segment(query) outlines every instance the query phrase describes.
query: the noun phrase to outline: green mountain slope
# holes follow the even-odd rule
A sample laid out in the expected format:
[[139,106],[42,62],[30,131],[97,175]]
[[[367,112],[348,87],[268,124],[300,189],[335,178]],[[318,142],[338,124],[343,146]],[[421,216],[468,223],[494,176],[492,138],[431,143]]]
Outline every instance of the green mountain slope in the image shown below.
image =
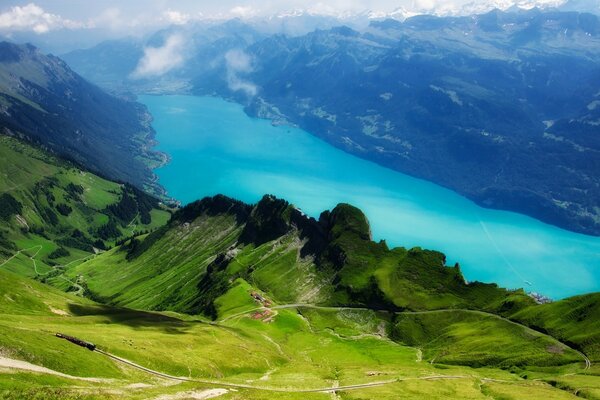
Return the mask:
[[429,361],[450,364],[471,365],[477,367],[489,365],[497,365],[505,367],[535,365],[552,365],[563,362],[576,362],[581,359],[579,355],[545,335],[510,322],[493,315],[463,310],[401,314],[397,316],[393,330],[396,339],[406,344],[422,348],[424,359]]
[[161,208],[157,200],[128,185],[123,185],[108,181],[81,169],[42,150],[13,138],[0,135],[0,220],[0,262],[3,268],[28,276],[49,278],[59,272],[60,266],[80,261],[112,245],[117,241],[136,232],[153,229],[163,224],[169,217],[169,211]]
[[398,248],[390,250],[385,243],[372,243],[366,218],[359,210],[349,205],[341,204],[330,212],[324,212],[318,221],[307,217],[289,203],[267,195],[254,207],[217,195],[189,205],[175,213],[169,225],[143,238],[136,239],[122,248],[113,250],[72,270],[68,274],[82,276],[93,294],[112,303],[161,310],[167,309],[190,313],[204,313],[215,317],[220,316],[213,301],[242,279],[266,293],[275,301],[281,303],[309,303],[327,305],[349,305],[396,311],[405,309],[420,310],[444,308],[469,308],[491,310],[518,308],[534,302],[521,291],[510,292],[492,285],[477,283],[466,284],[458,266],[449,268],[444,265],[444,255],[435,251]]
[[[458,266],[446,266],[444,255],[433,250],[396,248],[372,241],[368,220],[360,210],[345,203],[322,213],[318,220],[308,217],[288,202],[268,195],[253,206],[220,195],[195,202],[171,214],[155,200],[132,187],[107,181],[51,154],[11,137],[0,136],[0,252],[0,398],[87,399],[149,399],[201,398],[217,388],[222,399],[331,399],[331,387],[341,387],[337,399],[453,398],[566,399],[575,397],[600,398],[598,339],[598,294],[582,296],[540,306],[521,290],[509,291],[492,284],[466,283]],[[99,349],[150,369],[146,372],[99,352],[92,352],[55,337],[57,331],[95,343]]]
[[0,133],[26,137],[33,142],[42,144],[65,157],[75,160],[90,170],[111,178],[132,183],[139,187],[145,187],[158,193],[162,190],[155,183],[151,169],[163,162],[165,156],[152,150],[154,133],[149,124],[151,118],[144,107],[137,103],[112,96],[82,78],[74,72],[58,57],[43,54],[32,45],[18,45],[7,42],[0,42]]
[[574,346],[585,350],[586,354],[593,360],[600,360],[600,293],[571,297],[558,302],[525,308],[510,317],[540,331],[546,332]]
[[[524,368],[513,371],[424,362],[421,350],[391,341],[386,332],[391,327],[388,316],[368,310],[333,310],[302,308],[279,309],[271,324],[241,315],[214,325],[184,315],[155,313],[108,307],[63,292],[0,269],[0,397],[11,399],[32,398],[55,399],[119,399],[198,398],[218,388],[223,399],[331,399],[331,393],[301,392],[306,390],[365,384],[374,386],[342,390],[338,395],[345,399],[438,399],[457,398],[486,399],[491,396],[509,399],[570,399],[574,390],[593,396],[600,393],[600,380],[597,376],[582,374],[571,352],[551,354],[567,366]],[[55,331],[71,335],[93,342],[102,350],[156,371],[178,377],[185,381],[161,378],[126,365],[97,352],[92,352],[55,337]],[[514,329],[514,356],[535,350],[535,343]],[[37,372],[30,370],[31,366],[51,369]],[[528,374],[535,376],[535,380],[523,378]],[[184,379],[195,379],[201,382],[188,382]],[[54,372],[68,375],[57,376]]]
[[[421,249],[388,248],[384,242],[376,243],[371,240],[368,222],[359,209],[343,204],[322,214],[318,221],[307,217],[287,202],[266,195],[255,207],[221,196],[216,196],[193,203],[176,212],[168,225],[144,237],[139,237],[92,260],[67,270],[70,280],[79,277],[94,299],[116,305],[155,310],[167,310],[204,315],[222,321],[248,314],[267,321],[275,310],[306,306],[345,307],[385,311],[391,324],[392,337],[399,342],[423,348],[424,358],[445,363],[480,366],[558,365],[582,358],[569,347],[582,351],[595,360],[597,356],[597,319],[592,311],[578,320],[565,321],[563,309],[570,308],[571,299],[540,307],[521,290],[509,291],[490,284],[466,283],[458,266],[447,267],[443,253]],[[597,295],[583,296],[592,307],[598,307]],[[557,337],[569,346],[558,344],[545,332]],[[527,329],[512,319],[537,330]],[[532,317],[543,311],[536,321]],[[587,334],[580,331],[588,326]]]

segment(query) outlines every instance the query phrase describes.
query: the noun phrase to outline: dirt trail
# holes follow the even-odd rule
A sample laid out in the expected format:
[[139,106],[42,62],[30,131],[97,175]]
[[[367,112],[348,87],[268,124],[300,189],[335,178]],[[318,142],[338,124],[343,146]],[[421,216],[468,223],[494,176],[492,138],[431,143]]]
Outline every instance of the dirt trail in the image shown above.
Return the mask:
[[39,252],[42,248],[42,245],[37,245],[32,247],[20,250],[19,250],[9,258],[0,264],[0,268],[16,257],[20,254],[26,251],[32,250],[37,248],[38,249],[34,255],[29,257],[33,262],[34,267],[37,274],[37,269],[34,258]]
[[99,349],[94,350],[114,360],[145,372],[162,378],[179,381],[191,382],[237,389],[247,389],[271,392],[288,393],[329,393],[353,390],[387,385],[404,381],[417,380],[441,380],[470,379],[470,376],[458,375],[432,375],[420,377],[409,377],[403,378],[401,377],[389,380],[349,385],[344,385],[329,387],[306,389],[282,388],[267,387],[210,380],[174,376],[150,369],[120,357],[114,355]]
[[44,275],[48,273],[42,274],[38,271],[36,262],[35,258],[41,250],[43,246],[39,245],[37,250],[33,255],[29,257],[33,264],[34,270],[37,275]]
[[4,368],[22,370],[53,375],[69,379],[80,380],[99,383],[112,383],[115,381],[112,379],[100,378],[82,377],[74,376],[66,374],[56,371],[24,361],[9,358],[0,356],[0,368]]
[[[199,399],[208,399],[221,396],[230,390],[239,389],[244,389],[282,393],[326,393],[331,394],[333,398],[337,398],[337,393],[346,391],[370,388],[408,381],[425,381],[471,379],[476,377],[468,375],[432,375],[417,377],[400,377],[388,380],[348,385],[340,385],[336,380],[331,387],[314,388],[310,389],[280,388],[257,386],[201,379],[174,376],[147,368],[133,362],[98,349],[95,351],[112,359],[160,378],[182,382],[190,382],[216,386],[215,388],[199,391],[190,391],[167,395],[158,396],[153,400],[177,400],[186,398]],[[105,378],[81,377],[69,375],[24,361],[0,356],[0,372],[4,369],[12,369],[53,375],[69,379],[98,383],[107,383],[114,385],[118,380]],[[493,382],[517,384],[521,382],[489,378],[479,378],[482,383]],[[130,384],[129,388],[138,387],[148,387],[153,385],[141,384]],[[219,388],[218,386],[227,387],[230,389]]]
[[[551,338],[562,346],[575,352],[581,356],[585,363],[584,370],[589,370],[592,365],[591,360],[582,352],[568,345],[552,336],[533,329],[527,326],[496,314],[490,313],[484,311],[464,309],[438,309],[440,310],[417,311],[410,311],[394,312],[394,314],[412,314],[416,315],[423,314],[429,314],[453,312],[459,311],[463,312],[476,314],[495,318],[520,327],[531,333]],[[310,304],[297,303],[295,304],[288,304],[272,306],[269,308],[274,309],[309,308],[318,310],[331,311],[354,310],[386,312],[391,312],[388,310],[377,310],[361,307],[341,307],[321,306]],[[265,307],[258,308],[235,314],[221,320],[219,323],[225,322],[231,319],[247,314],[256,310],[265,309]]]
[[160,395],[152,400],[185,400],[190,399],[199,400],[203,400],[215,398],[228,393],[228,390],[224,389],[217,388],[215,389],[211,389],[199,391],[192,391],[182,392],[170,395]]
[[[150,369],[128,360],[96,348],[94,351],[116,361],[160,378],[180,382],[190,382],[218,387],[213,389],[192,393],[198,396],[190,398],[206,399],[219,396],[232,389],[243,389],[282,393],[326,393],[335,395],[339,392],[370,388],[408,381],[424,381],[470,379],[476,378],[470,375],[431,375],[416,377],[402,377],[381,381],[344,385],[340,385],[336,380],[331,387],[309,388],[282,388],[235,383],[187,377],[175,376]],[[100,383],[109,383],[114,384],[116,380],[104,378],[80,377],[69,375],[27,362],[0,356],[0,370],[4,368],[21,370],[58,376],[65,378]],[[489,381],[504,382],[514,384],[518,382],[482,377],[481,382]],[[160,397],[156,399],[169,400],[179,399],[178,395],[183,394],[188,395],[192,392],[177,393],[174,397]]]

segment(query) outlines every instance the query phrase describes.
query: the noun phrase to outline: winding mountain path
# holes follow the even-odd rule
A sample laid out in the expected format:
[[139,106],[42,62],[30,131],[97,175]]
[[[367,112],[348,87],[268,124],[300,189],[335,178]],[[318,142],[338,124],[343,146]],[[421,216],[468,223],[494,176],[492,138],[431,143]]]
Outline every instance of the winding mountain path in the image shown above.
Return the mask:
[[37,245],[32,247],[20,250],[19,250],[12,256],[4,261],[0,266],[1,267],[5,265],[10,261],[22,253],[26,255],[27,256],[28,255],[23,252],[31,250],[36,249],[38,250],[32,255],[27,257],[32,261],[32,262],[35,273],[42,276],[48,273],[49,271],[45,273],[40,273],[37,268],[37,264],[35,258],[41,250],[44,247],[41,245]]
[[[590,369],[592,365],[591,360],[582,352],[573,348],[565,343],[554,337],[545,333],[535,330],[525,325],[502,316],[484,311],[464,309],[440,309],[438,310],[416,311],[405,311],[393,312],[395,315],[410,314],[415,315],[454,312],[460,311],[485,316],[492,317],[520,327],[530,333],[545,336],[555,341],[566,348],[573,351],[581,356],[585,363],[584,371]],[[300,303],[288,304],[272,306],[267,308],[274,309],[308,308],[317,310],[332,311],[355,310],[382,312],[391,312],[388,310],[378,310],[362,307],[344,307],[320,306],[312,304]],[[219,321],[221,323],[247,314],[253,312],[266,309],[266,307],[259,307],[229,316]]]
[[75,376],[63,373],[44,367],[24,361],[0,356],[0,368],[14,369],[33,372],[46,374],[53,375],[69,379],[79,380],[100,383],[112,383],[115,379],[101,378],[83,377]]
[[31,256],[29,257],[33,264],[34,270],[37,275],[44,275],[48,273],[49,271],[44,274],[40,273],[37,268],[37,264],[35,258],[41,250],[42,249],[42,245],[37,245],[39,246],[34,246],[38,248],[36,252]]
[[33,262],[34,267],[37,274],[37,270],[34,258],[39,252],[42,248],[42,245],[37,245],[32,247],[24,249],[19,250],[14,254],[10,257],[0,264],[0,268],[1,267],[5,265],[20,254],[26,251],[32,250],[37,248],[38,249],[34,255],[29,257]]
[[[47,275],[58,267],[67,267],[72,264],[81,261],[87,261],[92,259],[96,257],[98,253],[87,255],[78,259],[73,260],[66,264],[53,266],[52,269],[44,273],[39,272],[35,258],[39,253],[43,247],[42,245],[37,245],[32,247],[24,249],[18,250],[17,252],[0,264],[1,268],[20,254],[30,250],[37,249],[37,251],[32,255],[28,257],[32,262],[35,273],[39,276],[43,276]],[[60,275],[57,277],[63,280],[74,286],[78,290],[73,294],[83,296],[84,288],[77,282],[73,281],[69,279],[63,275]]]
[[361,389],[366,388],[387,385],[404,381],[419,380],[442,380],[465,379],[472,378],[467,375],[431,375],[419,377],[400,377],[388,380],[348,385],[335,385],[331,387],[311,388],[306,389],[286,388],[279,388],[227,382],[174,376],[150,369],[128,360],[117,356],[99,349],[93,350],[114,360],[153,375],[166,379],[187,382],[191,382],[240,389],[248,389],[272,392],[289,393],[329,393]]

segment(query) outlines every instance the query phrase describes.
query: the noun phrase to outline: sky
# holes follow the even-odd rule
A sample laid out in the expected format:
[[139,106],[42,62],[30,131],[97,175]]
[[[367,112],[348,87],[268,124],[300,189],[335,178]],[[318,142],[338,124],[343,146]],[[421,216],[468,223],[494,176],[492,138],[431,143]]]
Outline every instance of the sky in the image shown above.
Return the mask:
[[[245,18],[269,15],[300,9],[320,14],[335,14],[347,12],[358,12],[369,9],[385,11],[392,10],[398,6],[397,1],[389,0],[337,0],[324,2],[305,0],[267,0],[259,1],[237,0],[181,0],[177,1],[155,0],[129,0],[125,1],[107,0],[52,0],[20,1],[2,0],[0,7],[0,29],[9,30],[31,30],[40,34],[57,29],[98,28],[110,30],[141,30],[168,24],[183,24],[197,19],[216,18]],[[407,0],[413,2],[447,1],[449,0]]]
[[[314,14],[339,16],[358,13],[369,10],[382,14],[389,13],[399,8],[420,13],[452,14],[461,9],[490,9],[496,7],[503,9],[516,4],[528,9],[533,5],[543,4],[559,5],[567,0],[331,0],[327,1],[309,0],[173,0],[32,0],[0,0],[0,32],[10,32],[29,31],[40,35],[56,30],[99,29],[115,32],[128,32],[133,34],[172,24],[185,24],[199,19],[251,18],[290,12],[294,10],[304,10]],[[600,0],[572,0],[598,3]]]
[[[173,25],[187,25],[199,21],[222,20],[237,18],[253,21],[267,33],[303,34],[317,28],[327,28],[338,23],[338,19],[327,18],[321,20],[304,18],[278,19],[273,16],[294,15],[301,11],[305,14],[342,18],[341,23],[357,29],[367,26],[370,18],[392,17],[401,20],[417,14],[454,15],[480,14],[496,8],[504,10],[514,6],[527,9],[534,7],[559,7],[570,10],[595,12],[600,15],[600,0],[325,0],[116,0],[0,0],[0,40],[7,40],[19,43],[32,43],[44,51],[60,55],[76,49],[91,47],[102,41],[127,37],[146,37],[163,28]],[[140,72],[160,70],[179,61],[176,59],[166,65],[150,63],[141,67]],[[169,49],[182,47],[174,38]]]

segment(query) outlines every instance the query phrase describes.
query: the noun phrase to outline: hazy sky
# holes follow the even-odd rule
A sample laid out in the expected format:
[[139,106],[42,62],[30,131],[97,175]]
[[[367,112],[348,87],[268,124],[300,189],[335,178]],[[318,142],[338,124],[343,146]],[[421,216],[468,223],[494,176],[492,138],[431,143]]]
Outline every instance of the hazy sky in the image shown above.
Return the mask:
[[308,0],[182,0],[175,1],[159,0],[38,0],[29,1],[0,0],[0,31],[29,31],[41,34],[60,29],[98,28],[106,30],[134,32],[171,24],[183,24],[196,19],[265,16],[300,9],[318,14],[335,15],[365,11],[389,12],[399,7],[413,11],[428,12],[449,13],[468,3],[475,9],[482,6],[504,8],[517,4],[528,8],[533,4],[560,4],[565,0],[330,0],[326,1]]
[[[389,11],[401,6],[409,8],[420,7],[427,7],[430,3],[439,2],[449,2],[450,0],[330,0],[326,1],[308,0],[181,0],[174,1],[160,0],[45,0],[24,1],[3,0],[0,7],[5,11],[14,6],[24,6],[30,3],[34,3],[50,13],[74,20],[94,19],[109,10],[119,10],[125,16],[142,19],[162,14],[170,10],[191,15],[225,15],[270,14],[293,9],[307,9],[322,13],[331,13],[343,11],[358,11],[370,9],[375,10]],[[451,0],[455,3],[465,0]]]

